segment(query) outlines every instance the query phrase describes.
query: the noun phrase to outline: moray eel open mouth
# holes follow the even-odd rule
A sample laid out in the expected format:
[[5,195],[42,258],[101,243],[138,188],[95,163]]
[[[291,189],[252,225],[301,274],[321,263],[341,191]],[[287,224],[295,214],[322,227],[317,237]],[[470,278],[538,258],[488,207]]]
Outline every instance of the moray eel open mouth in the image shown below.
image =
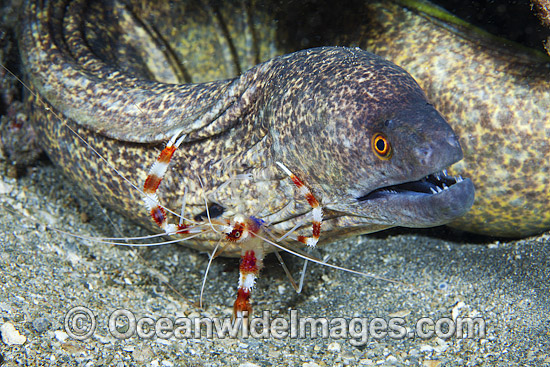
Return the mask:
[[449,189],[456,184],[465,181],[461,176],[449,176],[445,170],[439,172],[429,175],[420,180],[390,186],[377,189],[364,196],[358,198],[358,201],[372,200],[393,195],[436,195],[444,191]]
[[471,179],[448,175],[446,170],[442,170],[424,177],[419,180],[406,182],[376,189],[356,199],[365,213],[370,212],[380,219],[380,223],[419,228],[444,224],[466,213],[474,203],[474,187]]

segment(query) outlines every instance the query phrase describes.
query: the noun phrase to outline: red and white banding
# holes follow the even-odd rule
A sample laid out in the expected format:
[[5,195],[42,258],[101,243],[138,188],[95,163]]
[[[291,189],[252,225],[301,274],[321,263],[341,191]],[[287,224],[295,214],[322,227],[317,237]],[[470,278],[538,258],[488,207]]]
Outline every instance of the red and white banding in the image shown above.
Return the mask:
[[168,234],[179,233],[189,233],[185,230],[188,226],[184,224],[179,225],[168,223],[165,209],[160,204],[157,192],[159,186],[167,171],[170,162],[175,152],[184,140],[185,135],[178,138],[181,132],[177,132],[170,140],[161,152],[159,156],[152,166],[144,183],[143,189],[144,195],[143,200],[146,207],[155,223]]
[[300,235],[298,236],[290,234],[289,237],[306,245],[311,247],[315,247],[320,237],[321,225],[323,218],[323,213],[322,208],[318,201],[312,193],[297,176],[292,173],[286,166],[279,162],[275,162],[291,179],[297,188],[300,194],[304,196],[312,208],[312,236],[310,237]]

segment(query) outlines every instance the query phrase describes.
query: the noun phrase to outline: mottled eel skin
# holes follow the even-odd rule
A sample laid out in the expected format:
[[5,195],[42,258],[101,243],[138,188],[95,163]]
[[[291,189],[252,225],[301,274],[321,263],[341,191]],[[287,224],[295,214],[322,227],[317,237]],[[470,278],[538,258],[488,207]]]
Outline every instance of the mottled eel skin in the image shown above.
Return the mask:
[[[187,186],[186,215],[192,218],[204,212],[204,198],[222,208],[217,214],[228,218],[237,213],[256,216],[270,223],[273,233],[282,233],[303,219],[306,224],[300,231],[308,235],[306,214],[311,208],[297,193],[287,176],[276,168],[275,161],[282,162],[305,182],[326,209],[321,240],[328,242],[339,238],[395,226],[424,227],[442,224],[463,215],[473,203],[474,189],[469,179],[457,182],[452,178],[437,179],[434,175],[462,158],[461,148],[451,128],[427,100],[422,90],[410,75],[395,65],[360,49],[329,47],[301,51],[273,59],[250,69],[237,78],[198,84],[168,84],[150,80],[151,75],[142,75],[140,67],[117,68],[117,57],[125,58],[132,48],[115,49],[109,44],[104,44],[105,54],[99,55],[92,47],[103,39],[120,40],[108,33],[114,30],[89,25],[111,24],[100,18],[118,11],[125,20],[128,9],[106,1],[96,8],[85,1],[34,1],[29,3],[21,36],[22,58],[30,83],[55,114],[34,100],[33,119],[42,143],[51,158],[70,178],[89,190],[105,204],[144,225],[152,227],[150,216],[141,206],[141,194],[113,172],[112,166],[132,182],[141,184],[164,142],[178,129],[183,129],[187,137],[159,191],[162,204],[177,211]],[[185,244],[200,249],[209,249],[220,238],[218,233],[206,233],[201,239]],[[376,153],[371,140],[381,134],[387,138],[392,150],[385,156]],[[225,256],[239,256],[241,251],[235,246],[227,246]],[[89,147],[94,147],[110,164],[104,164]],[[432,190],[444,184],[449,188],[433,195]],[[69,126],[91,145],[85,145],[65,124]],[[241,174],[250,174],[249,179],[234,179]]]
[[495,236],[521,237],[535,234],[550,229],[550,58],[490,36],[458,20],[443,10],[421,1],[406,0],[391,2],[366,2],[363,7],[354,10],[364,24],[354,33],[343,36],[336,43],[359,46],[391,60],[411,73],[423,88],[434,105],[447,119],[459,136],[465,159],[452,167],[452,172],[472,178],[476,188],[476,199],[471,211],[450,225],[465,230]]

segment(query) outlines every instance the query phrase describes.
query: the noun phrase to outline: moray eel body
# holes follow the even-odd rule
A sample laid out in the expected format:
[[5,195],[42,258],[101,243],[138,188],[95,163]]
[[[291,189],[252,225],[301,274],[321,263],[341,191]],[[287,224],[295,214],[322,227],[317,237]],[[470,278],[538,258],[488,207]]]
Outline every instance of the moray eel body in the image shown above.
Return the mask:
[[[153,227],[149,213],[142,208],[140,191],[127,183],[121,176],[140,186],[164,143],[179,129],[187,134],[159,190],[160,203],[177,212],[185,197],[187,218],[204,217],[205,197],[214,208],[213,215],[230,218],[237,214],[257,217],[269,223],[272,234],[283,234],[298,223],[303,223],[300,232],[307,236],[310,208],[285,174],[276,168],[275,162],[280,161],[305,182],[325,208],[321,241],[330,242],[339,238],[395,226],[425,227],[443,224],[463,215],[473,203],[474,189],[470,179],[456,180],[439,172],[463,158],[457,137],[409,74],[390,62],[363,50],[340,47],[325,47],[296,52],[261,63],[235,78],[202,83],[170,84],[153,80],[159,72],[138,65],[121,63],[131,55],[155,54],[163,65],[170,65],[170,57],[159,44],[145,20],[135,21],[135,10],[114,2],[102,2],[97,6],[84,1],[29,2],[21,39],[22,57],[30,84],[50,107],[46,109],[33,96],[33,119],[42,143],[52,160],[72,179],[94,194],[100,201],[145,226]],[[128,29],[150,35],[149,51],[141,53],[130,38],[129,44],[107,43],[100,51],[93,48],[104,40],[122,40],[118,33]],[[211,232],[187,244],[199,249],[211,249],[219,239],[219,234]],[[230,243],[224,250],[224,256],[240,256],[240,248]],[[167,80],[194,74],[179,70],[163,74]],[[117,14],[112,23],[104,20],[110,14]]]
[[452,172],[472,178],[476,188],[476,198],[473,208],[464,216],[455,221],[450,225],[472,232],[496,236],[520,237],[538,233],[550,229],[550,60],[547,56],[512,45],[475,29],[440,9],[420,1],[404,1],[395,3],[368,2],[357,13],[362,15],[363,28],[355,33],[340,36],[339,44],[357,45],[380,55],[396,63],[412,74],[423,88],[434,105],[447,119],[459,136],[465,159],[452,167]]

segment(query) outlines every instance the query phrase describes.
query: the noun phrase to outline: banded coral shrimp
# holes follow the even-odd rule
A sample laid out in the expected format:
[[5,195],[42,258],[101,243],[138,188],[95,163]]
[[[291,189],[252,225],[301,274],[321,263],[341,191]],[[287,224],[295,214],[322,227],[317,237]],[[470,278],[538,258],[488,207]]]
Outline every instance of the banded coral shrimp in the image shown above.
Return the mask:
[[[213,251],[210,260],[218,253],[223,254],[223,245],[228,242],[241,242],[247,247],[258,249],[257,240],[277,247],[283,251],[287,251],[304,258],[310,261],[324,263],[317,259],[285,245],[277,243],[277,238],[273,236],[269,237],[270,233],[266,229],[262,221],[253,217],[247,217],[237,214],[230,220],[221,221],[216,219],[210,218],[208,205],[205,201],[205,208],[206,217],[201,221],[184,217],[175,211],[169,211],[181,219],[180,224],[187,223],[182,226],[166,226],[165,219],[159,218],[160,212],[165,209],[154,199],[149,205],[149,210],[153,209],[157,223],[165,228],[165,234],[179,231],[184,233],[182,240],[187,240],[209,231],[217,232],[220,237],[220,249]],[[322,217],[321,207],[315,198],[299,179],[290,172],[282,163],[278,163],[282,173],[292,180],[303,200],[307,200],[313,208],[313,228],[312,237],[301,237],[293,235],[292,230],[283,235],[280,241],[287,237],[314,247],[319,237]],[[152,239],[159,236],[150,235],[140,237],[102,238],[86,238],[98,242],[104,242],[127,246],[151,246],[182,241],[178,239],[160,242],[156,244],[129,244],[124,242],[141,239]],[[254,279],[244,280],[247,275],[241,275],[242,279],[241,283],[249,284],[245,288],[241,287],[239,301],[241,305],[235,308],[234,312],[238,315],[244,311],[251,311],[248,302],[248,296],[250,285],[254,283]],[[146,189],[150,189],[149,194],[154,194],[166,171],[159,171],[154,165],[150,172],[156,172],[158,176],[154,185],[145,184]],[[85,236],[78,235],[60,230],[51,225],[47,227],[62,234],[86,239]],[[162,162],[165,151],[176,151],[174,147],[177,135],[159,157]],[[341,270],[374,277],[376,276],[328,264]],[[258,262],[250,264],[255,268],[256,276],[261,267],[261,258],[258,254]],[[129,186],[138,191],[145,196],[138,183],[129,182]],[[103,160],[103,164],[111,164],[98,155],[98,160]],[[248,233],[249,238],[240,238],[240,234],[244,236]],[[250,262],[251,257],[247,256],[244,260]],[[169,159],[164,158],[164,163],[168,163]],[[206,275],[201,285],[204,287]],[[116,168],[112,167],[113,172],[117,173]],[[83,139],[83,144],[90,144]],[[294,288],[302,288],[296,284]],[[147,178],[150,182],[151,175]],[[202,300],[202,289],[200,299]],[[161,279],[162,275],[157,274]]]

